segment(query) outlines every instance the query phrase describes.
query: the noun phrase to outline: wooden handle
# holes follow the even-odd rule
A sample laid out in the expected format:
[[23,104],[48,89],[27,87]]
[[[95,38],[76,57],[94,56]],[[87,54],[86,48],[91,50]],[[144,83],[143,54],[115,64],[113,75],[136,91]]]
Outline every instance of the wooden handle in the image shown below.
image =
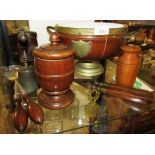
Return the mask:
[[152,103],[153,99],[154,98],[150,98],[136,95],[124,90],[125,91],[119,91],[118,89],[114,88],[112,89],[107,89],[107,94],[117,97],[119,97],[125,100],[138,103],[143,104],[145,104]]
[[32,100],[29,95],[28,95],[24,89],[17,80],[16,82],[17,84],[20,92],[24,100],[26,101],[27,105],[27,109],[28,115],[31,120],[32,121],[37,124],[43,124],[44,118],[44,114],[42,109],[39,105],[32,101]]
[[122,91],[128,91],[130,94],[130,92],[136,96],[136,95],[139,96],[150,98],[153,98],[153,93],[146,90],[139,89],[133,88],[129,88],[121,86],[110,84],[109,88],[112,88],[110,89],[115,88]]
[[74,79],[75,82],[87,88],[96,87],[96,89],[103,93],[103,94],[107,94],[117,97],[119,97],[126,100],[143,104],[152,103],[154,99],[154,97],[153,93],[146,90],[142,90],[133,88],[128,88],[117,85],[105,83],[99,83],[95,81],[91,80],[83,79]]
[[21,133],[23,133],[27,127],[28,123],[28,115],[25,109],[24,110],[22,106],[21,105],[21,101],[23,100],[19,99],[15,99],[16,108],[15,109],[12,116],[13,124],[17,131]]
[[149,98],[153,99],[152,98],[154,97],[152,92],[150,92],[146,90],[138,89],[134,88],[130,88],[122,86],[117,85],[115,84],[101,83],[95,82],[95,85],[99,87],[105,87],[109,89],[116,89],[121,92],[121,91],[125,91],[129,93],[136,95],[134,96],[139,96]]
[[39,125],[43,124],[44,118],[44,113],[41,107],[36,103],[32,101],[32,100],[29,96],[23,95],[24,100],[27,102],[27,109],[28,115],[31,120],[32,121],[37,124],[41,124]]

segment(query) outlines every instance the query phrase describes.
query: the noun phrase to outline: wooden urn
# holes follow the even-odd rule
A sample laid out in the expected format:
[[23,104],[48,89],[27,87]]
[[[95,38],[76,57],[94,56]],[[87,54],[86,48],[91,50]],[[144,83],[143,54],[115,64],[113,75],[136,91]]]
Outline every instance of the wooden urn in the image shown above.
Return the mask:
[[53,32],[51,33],[50,34],[50,44],[46,44],[34,49],[33,52],[34,58],[34,63],[36,78],[42,89],[41,93],[38,96],[38,101],[43,107],[51,109],[59,109],[64,108],[72,103],[75,97],[73,92],[70,90],[70,86],[73,80],[74,76],[74,51],[72,47],[68,45],[62,44],[60,42],[59,34],[54,32]]

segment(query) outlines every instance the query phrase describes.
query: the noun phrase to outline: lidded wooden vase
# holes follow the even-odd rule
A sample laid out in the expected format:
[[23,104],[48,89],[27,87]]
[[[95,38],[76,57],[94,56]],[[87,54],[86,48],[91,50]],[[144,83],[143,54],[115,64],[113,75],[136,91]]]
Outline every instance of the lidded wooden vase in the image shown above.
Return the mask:
[[70,86],[73,80],[74,76],[74,51],[72,47],[68,45],[62,44],[60,42],[59,34],[54,32],[53,32],[51,33],[50,34],[50,44],[46,44],[34,49],[33,54],[35,58],[34,63],[35,71],[37,80],[40,85],[42,89],[41,93],[38,96],[38,101],[43,107],[51,109],[59,109],[64,108],[72,103],[75,97],[73,92],[70,90]]
[[121,47],[122,53],[119,58],[118,60],[116,74],[116,84],[127,87],[132,87],[136,79],[136,77],[138,73],[140,65],[140,57],[139,57],[141,49],[139,46],[131,44],[129,44]]

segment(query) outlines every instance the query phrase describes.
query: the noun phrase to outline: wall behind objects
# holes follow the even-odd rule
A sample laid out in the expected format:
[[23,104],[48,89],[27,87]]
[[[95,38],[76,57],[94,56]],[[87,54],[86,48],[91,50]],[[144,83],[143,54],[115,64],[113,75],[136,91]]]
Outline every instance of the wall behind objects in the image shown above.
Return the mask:
[[[55,26],[55,24],[60,23],[68,22],[72,22],[77,21],[75,22],[79,21],[79,22],[84,20],[29,20],[29,23],[30,31],[35,31],[37,34],[38,45],[44,44],[49,42],[49,36],[46,30],[46,27],[49,26]],[[92,21],[94,20],[90,20],[88,21]]]

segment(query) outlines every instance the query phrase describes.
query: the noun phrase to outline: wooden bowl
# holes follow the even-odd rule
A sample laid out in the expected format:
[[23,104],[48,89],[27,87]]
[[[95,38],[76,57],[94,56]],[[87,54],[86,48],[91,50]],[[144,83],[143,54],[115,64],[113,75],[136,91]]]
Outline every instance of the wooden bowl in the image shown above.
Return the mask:
[[75,50],[75,54],[76,58],[80,59],[84,59],[97,60],[104,59],[115,55],[119,52],[121,44],[122,46],[124,42],[124,37],[127,32],[128,29],[126,25],[121,24],[109,23],[105,23],[85,22],[69,22],[71,23],[66,23],[58,24],[54,27],[49,26],[48,25],[47,30],[50,34],[52,28],[52,30],[54,30],[60,34],[61,41],[66,44],[72,45],[72,46]]

